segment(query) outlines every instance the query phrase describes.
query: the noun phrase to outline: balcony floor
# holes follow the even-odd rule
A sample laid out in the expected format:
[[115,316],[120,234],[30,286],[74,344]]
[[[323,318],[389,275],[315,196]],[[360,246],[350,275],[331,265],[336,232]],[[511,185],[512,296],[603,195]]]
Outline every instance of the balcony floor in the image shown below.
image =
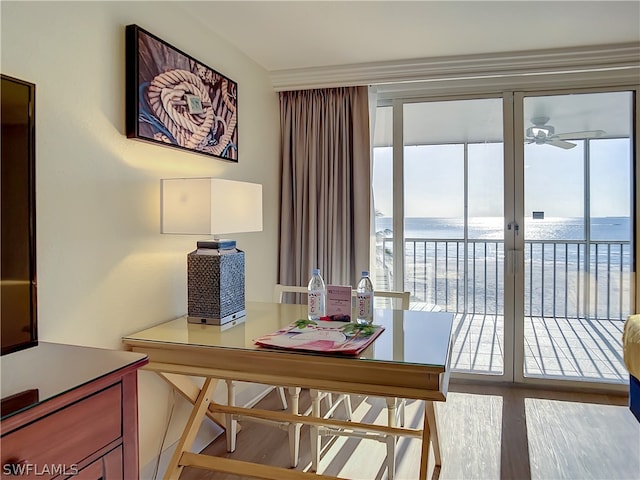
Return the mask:
[[[613,383],[624,383],[628,381],[628,374],[623,362],[622,351],[622,335],[624,320],[592,320],[581,318],[555,318],[525,317],[525,377],[531,377]],[[454,372],[486,374],[503,374],[504,337],[503,316],[479,314],[457,314],[454,323],[454,341],[452,355],[452,368]]]

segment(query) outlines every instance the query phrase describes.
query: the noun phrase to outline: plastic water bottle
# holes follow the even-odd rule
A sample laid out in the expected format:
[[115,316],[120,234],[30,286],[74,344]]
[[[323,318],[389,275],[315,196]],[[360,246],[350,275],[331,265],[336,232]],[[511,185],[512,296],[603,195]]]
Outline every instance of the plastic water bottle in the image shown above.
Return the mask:
[[312,275],[308,285],[308,319],[316,321],[321,317],[325,315],[325,305],[326,289],[324,281],[320,273],[320,269],[312,269]]
[[373,315],[374,291],[372,283],[369,277],[369,271],[363,271],[362,276],[357,285],[356,291],[357,295],[357,317],[356,322],[359,324],[371,324],[373,321]]

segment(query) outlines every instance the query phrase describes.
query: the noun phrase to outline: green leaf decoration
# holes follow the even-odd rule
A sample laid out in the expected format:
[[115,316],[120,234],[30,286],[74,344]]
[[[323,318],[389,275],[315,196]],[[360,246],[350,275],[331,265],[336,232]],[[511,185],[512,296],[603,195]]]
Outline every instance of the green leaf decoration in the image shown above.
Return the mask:
[[341,329],[345,334],[358,335],[365,337],[371,336],[376,330],[375,326],[367,324],[348,323]]
[[307,319],[300,319],[293,323],[297,328],[302,329],[303,329],[310,325],[317,325],[317,322]]

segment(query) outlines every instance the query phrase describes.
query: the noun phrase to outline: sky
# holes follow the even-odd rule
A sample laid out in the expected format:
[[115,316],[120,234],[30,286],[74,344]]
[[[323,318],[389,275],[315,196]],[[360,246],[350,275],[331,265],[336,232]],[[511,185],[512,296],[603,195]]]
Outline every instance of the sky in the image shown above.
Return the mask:
[[[462,145],[438,145],[434,146],[405,146],[405,217],[462,217],[464,209],[464,154]],[[578,140],[577,147],[567,150],[547,145],[525,144],[524,172],[525,217],[530,216],[532,211],[544,211],[546,217],[580,217],[584,215],[584,142]],[[626,139],[591,139],[590,158],[590,177],[591,217],[614,216],[629,216],[631,200],[630,140]],[[504,182],[502,144],[491,143],[469,145],[469,217],[503,216],[502,206]],[[375,148],[374,157],[374,187],[375,209],[390,217],[392,210],[392,147]]]
[[[524,168],[508,168],[507,171],[524,171],[524,178],[515,181],[516,186],[523,185],[524,193],[515,191],[516,198],[523,194],[525,218],[532,216],[532,212],[544,212],[544,217],[584,217],[586,197],[590,197],[590,217],[630,216],[632,198],[631,141],[628,137],[632,116],[633,97],[628,91],[523,97],[522,112],[525,128],[544,113],[547,122],[551,116],[558,122],[575,126],[571,131],[601,129],[619,138],[598,138],[590,140],[570,140],[577,145],[570,149],[532,143],[524,145]],[[513,179],[504,179],[503,136],[503,102],[498,97],[457,100],[404,102],[402,106],[404,147],[404,191],[405,217],[463,218],[464,214],[464,141],[468,142],[468,175],[467,184],[469,217],[503,217],[504,184],[513,184]],[[374,145],[385,145],[374,149],[374,207],[385,216],[392,216],[392,148],[394,107],[385,106],[376,108]]]

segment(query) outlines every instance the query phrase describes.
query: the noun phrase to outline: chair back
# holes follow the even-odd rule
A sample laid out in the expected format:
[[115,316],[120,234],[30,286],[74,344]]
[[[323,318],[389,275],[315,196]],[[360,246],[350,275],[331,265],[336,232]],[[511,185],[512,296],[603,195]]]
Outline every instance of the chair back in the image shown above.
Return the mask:
[[[391,307],[394,310],[395,306],[394,300],[400,300],[400,309],[405,310],[410,310],[410,291],[374,291],[374,302],[376,298],[381,299],[390,299]],[[384,302],[385,304],[388,302]]]
[[308,286],[291,286],[279,284],[274,285],[274,292],[273,299],[274,303],[283,303],[283,299],[284,293],[302,293],[306,294],[308,291]]

